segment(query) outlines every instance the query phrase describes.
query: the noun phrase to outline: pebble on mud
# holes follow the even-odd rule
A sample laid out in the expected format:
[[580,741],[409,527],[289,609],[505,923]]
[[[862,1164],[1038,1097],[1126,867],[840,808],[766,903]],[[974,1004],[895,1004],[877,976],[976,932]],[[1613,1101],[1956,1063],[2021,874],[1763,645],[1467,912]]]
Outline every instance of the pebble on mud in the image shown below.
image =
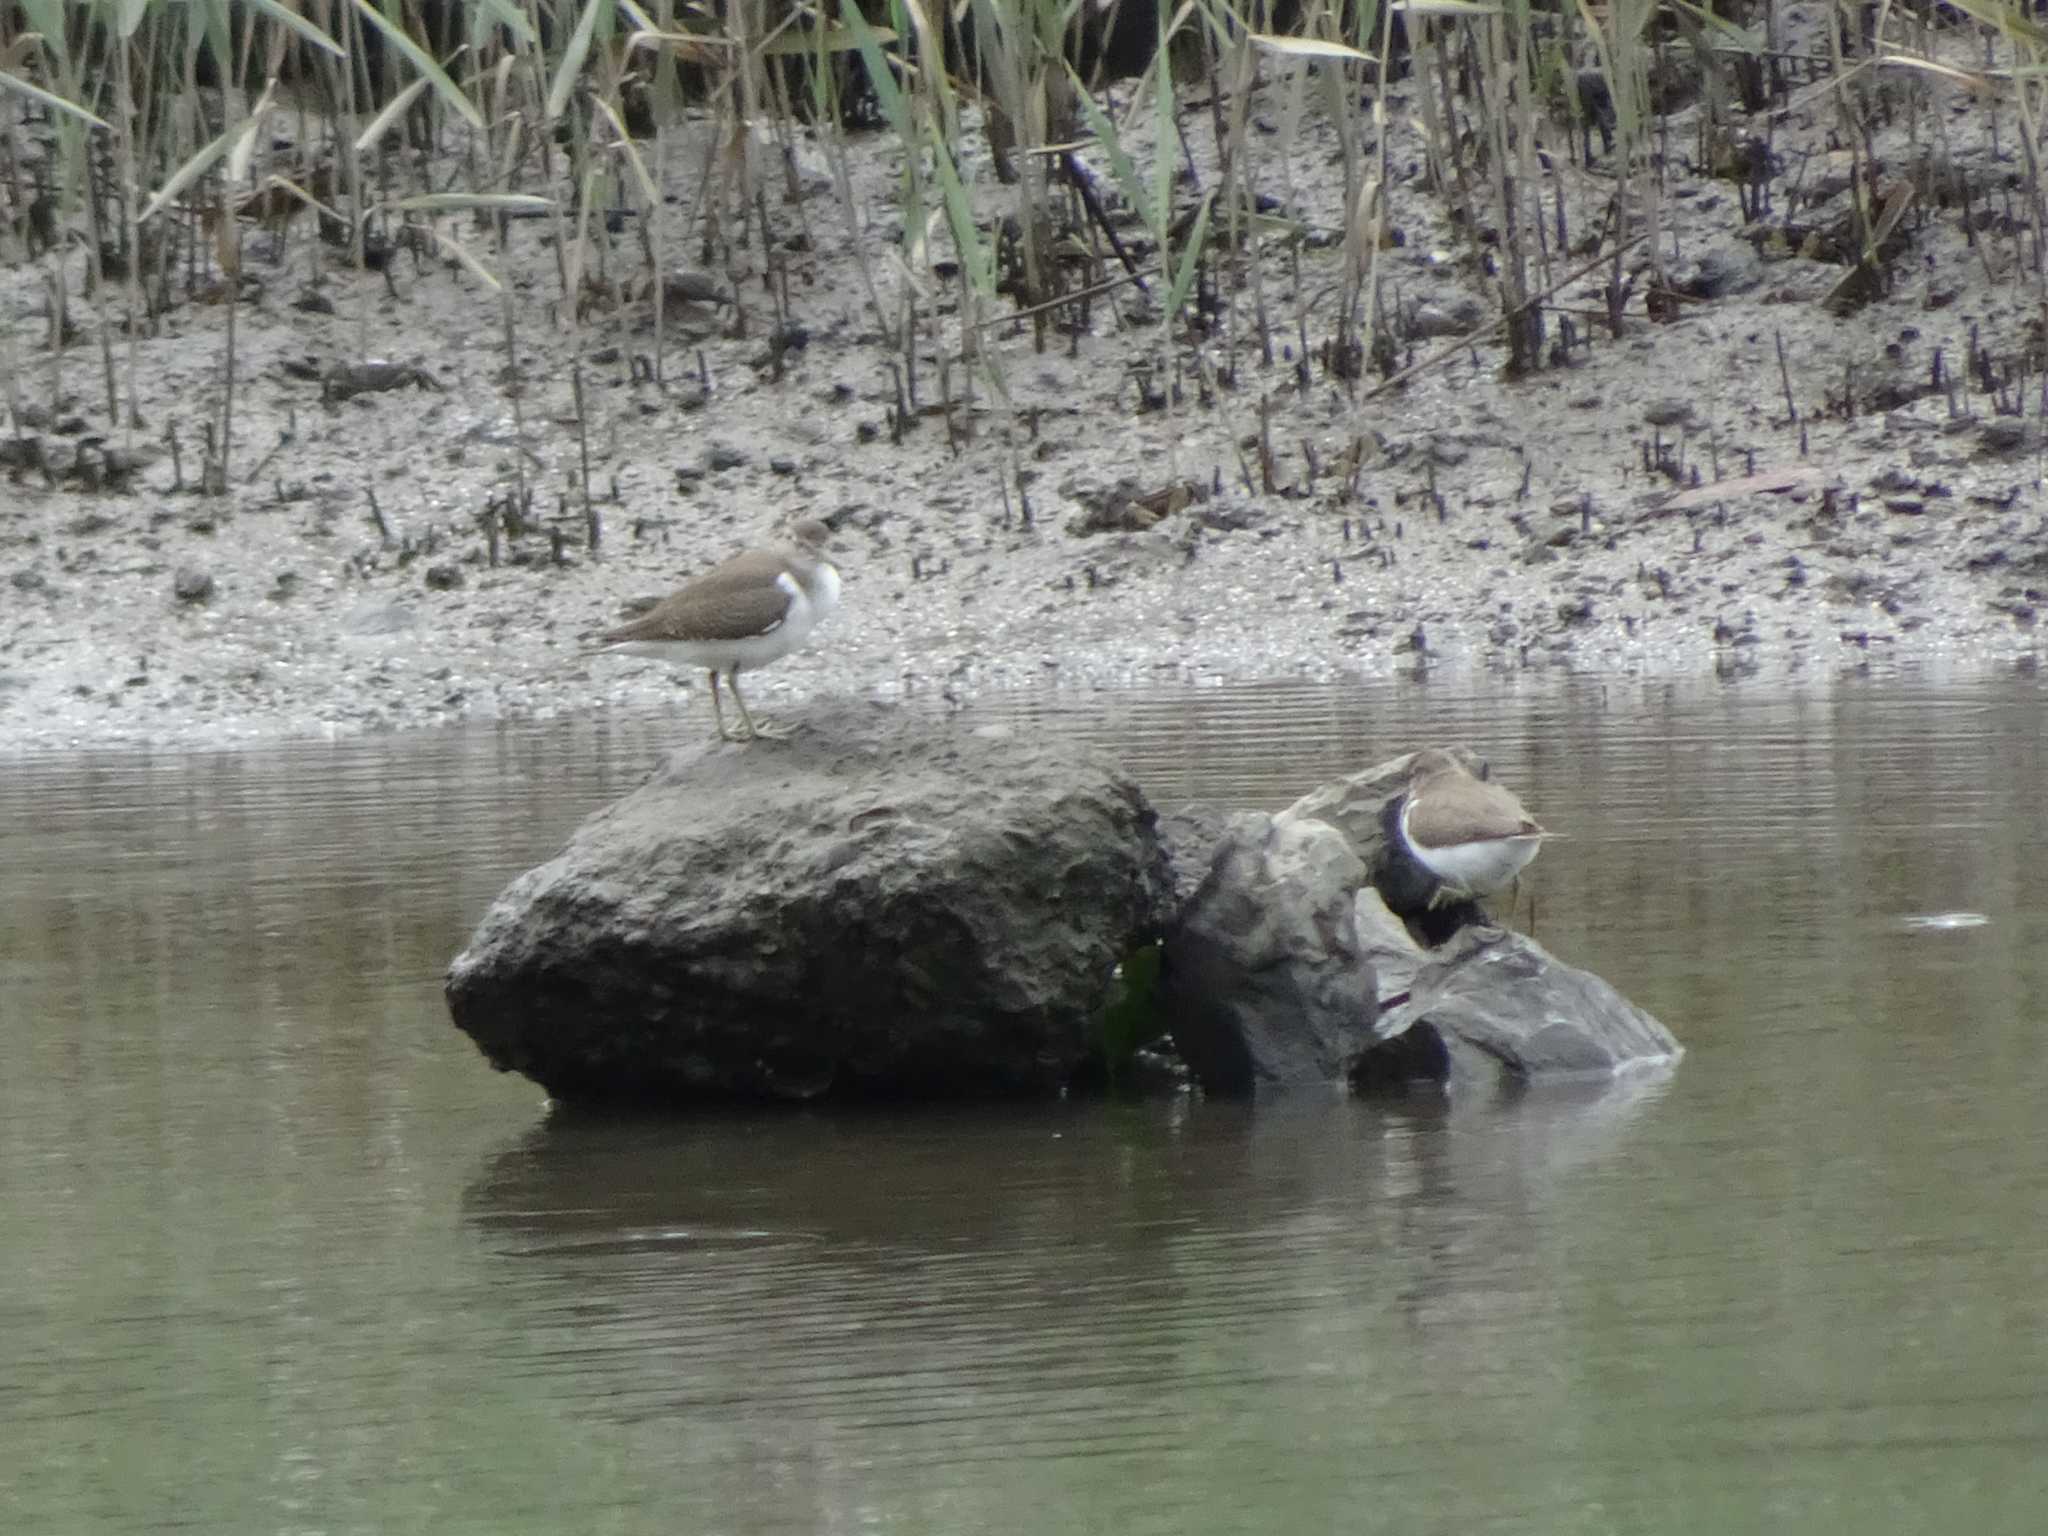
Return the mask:
[[1407,317],[1406,334],[1410,339],[1422,340],[1464,335],[1480,324],[1485,318],[1482,306],[1468,297],[1462,297],[1452,304],[1424,303],[1417,305]]
[[717,277],[709,273],[691,269],[674,269],[664,275],[663,286],[664,301],[671,304],[720,306],[731,302],[724,286]]
[[2027,422],[2012,418],[1997,418],[1983,424],[1979,434],[1979,442],[1985,450],[1994,453],[2011,452],[2027,445],[2031,434]]

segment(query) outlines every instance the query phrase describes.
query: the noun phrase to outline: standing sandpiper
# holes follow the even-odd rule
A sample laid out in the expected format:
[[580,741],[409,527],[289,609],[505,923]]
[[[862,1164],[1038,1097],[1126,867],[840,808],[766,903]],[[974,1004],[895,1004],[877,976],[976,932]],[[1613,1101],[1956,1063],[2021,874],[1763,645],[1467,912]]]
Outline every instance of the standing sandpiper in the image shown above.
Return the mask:
[[1546,833],[1508,789],[1472,774],[1448,751],[1433,747],[1417,753],[1410,766],[1409,783],[1397,823],[1400,837],[1412,857],[1440,883],[1430,902],[1431,907],[1478,898],[1511,884],[1536,855]]
[[[730,741],[747,741],[774,734],[757,728],[740,694],[739,673],[764,666],[800,648],[815,628],[837,607],[841,585],[839,573],[823,552],[833,532],[822,520],[804,520],[790,528],[786,547],[745,550],[684,585],[638,618],[602,636],[603,652],[654,656],[676,664],[707,670],[719,738]],[[744,735],[728,733],[720,700],[721,675],[728,681],[744,727]]]

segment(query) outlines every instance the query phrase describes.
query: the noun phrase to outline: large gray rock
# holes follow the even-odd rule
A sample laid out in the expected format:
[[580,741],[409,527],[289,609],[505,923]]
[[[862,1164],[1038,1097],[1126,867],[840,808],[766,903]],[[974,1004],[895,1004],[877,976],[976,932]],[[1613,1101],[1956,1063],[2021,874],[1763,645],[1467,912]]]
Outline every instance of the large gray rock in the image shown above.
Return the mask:
[[1596,975],[1563,963],[1530,937],[1484,923],[1466,925],[1438,948],[1423,950],[1371,890],[1359,896],[1355,932],[1382,977],[1400,987],[1385,992],[1390,1005],[1374,1029],[1381,1044],[1361,1061],[1353,1079],[1365,1085],[1421,1076],[1484,1087],[1546,1079],[1611,1076],[1627,1068],[1676,1062],[1683,1048],[1663,1025]]
[[495,902],[446,980],[450,1012],[496,1067],[525,1072],[559,1098],[689,1101],[872,1095],[952,1096],[1057,1090],[1088,1054],[1090,1025],[1126,952],[1163,930],[1171,914],[1168,873],[1146,800],[1124,775],[1084,750],[1037,735],[963,732],[948,721],[857,703],[812,708],[786,740],[687,746],[642,788],[583,823],[560,856],[518,878]]
[[1161,978],[1162,1000],[1175,1042],[1198,1082],[1213,1092],[1242,1093],[1261,1088],[1341,1083],[1374,1040],[1372,1029],[1378,1010],[1374,971],[1356,939],[1354,901],[1367,880],[1367,869],[1337,830],[1320,822],[1251,814],[1232,821],[1204,878],[1166,940]]

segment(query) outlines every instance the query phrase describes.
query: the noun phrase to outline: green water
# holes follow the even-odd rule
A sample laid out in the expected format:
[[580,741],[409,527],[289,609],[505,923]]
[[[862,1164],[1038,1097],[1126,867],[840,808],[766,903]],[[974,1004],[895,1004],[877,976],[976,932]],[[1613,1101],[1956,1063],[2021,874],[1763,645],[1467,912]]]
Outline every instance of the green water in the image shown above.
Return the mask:
[[[0,761],[0,1529],[9,1532],[1354,1532],[2038,1532],[2048,1500],[2048,766],[2036,689],[2003,679],[1943,688],[1842,684],[1806,695],[1701,687],[1254,689],[1010,701],[1006,712],[1118,745],[1164,804],[1189,794],[1274,806],[1331,774],[1432,739],[1473,740],[1561,837],[1535,866],[1537,933],[1665,1018],[1690,1050],[1672,1076],[1503,1103],[1163,1102],[626,1123],[550,1117],[532,1086],[492,1074],[441,1010],[438,974],[497,888],[650,767],[673,724],[567,725],[199,756]],[[1911,921],[1966,910],[1974,927]]]

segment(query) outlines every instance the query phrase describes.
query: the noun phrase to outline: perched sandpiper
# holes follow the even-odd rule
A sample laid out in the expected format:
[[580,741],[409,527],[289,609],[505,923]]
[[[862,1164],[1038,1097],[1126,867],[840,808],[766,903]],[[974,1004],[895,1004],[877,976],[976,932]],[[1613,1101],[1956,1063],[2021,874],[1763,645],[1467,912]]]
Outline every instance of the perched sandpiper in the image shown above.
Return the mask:
[[1510,885],[1536,855],[1546,833],[1508,789],[1473,774],[1448,751],[1431,747],[1415,754],[1397,825],[1406,850],[1439,882],[1429,904],[1433,907],[1480,897]]
[[[684,585],[638,618],[602,636],[602,652],[654,656],[675,664],[707,670],[718,733],[721,740],[746,741],[773,734],[760,729],[749,714],[740,690],[739,674],[768,664],[799,649],[839,602],[840,576],[824,552],[833,532],[825,522],[805,519],[789,529],[786,547],[747,549]],[[721,677],[728,681],[744,726],[744,734],[728,733],[720,700]]]

